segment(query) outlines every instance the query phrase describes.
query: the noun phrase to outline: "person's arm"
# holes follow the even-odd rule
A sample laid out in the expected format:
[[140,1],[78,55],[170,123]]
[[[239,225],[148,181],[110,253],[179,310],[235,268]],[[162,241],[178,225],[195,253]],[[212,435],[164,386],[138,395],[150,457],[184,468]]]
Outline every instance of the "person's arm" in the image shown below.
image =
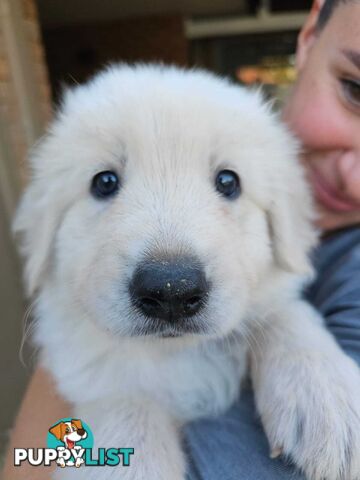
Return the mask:
[[54,384],[49,373],[39,366],[35,371],[31,379],[24,398],[11,435],[2,478],[6,480],[49,480],[51,472],[55,466],[48,467],[40,466],[35,467],[25,463],[19,467],[14,467],[14,448],[42,448],[46,447],[46,438],[49,427],[60,419],[71,415],[71,407],[60,396],[57,392]]

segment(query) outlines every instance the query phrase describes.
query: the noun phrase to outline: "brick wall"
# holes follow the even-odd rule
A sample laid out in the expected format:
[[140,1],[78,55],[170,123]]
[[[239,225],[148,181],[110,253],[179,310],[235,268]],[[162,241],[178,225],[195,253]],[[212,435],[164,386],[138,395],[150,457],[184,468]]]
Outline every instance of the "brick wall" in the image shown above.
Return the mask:
[[[0,113],[7,128],[6,134],[7,148],[18,168],[18,173],[23,179],[26,175],[26,159],[27,151],[32,142],[28,133],[30,127],[28,118],[24,114],[24,105],[31,95],[33,102],[33,117],[37,124],[33,131],[37,130],[40,135],[51,114],[51,96],[50,87],[36,8],[34,0],[2,0],[0,11]],[[28,83],[26,91],[20,85]]]
[[34,71],[35,79],[38,88],[39,102],[39,107],[44,123],[45,123],[51,118],[51,90],[48,76],[48,72],[39,22],[38,14],[35,2],[35,0],[21,0],[23,12],[24,27],[29,44],[29,52]]
[[9,60],[9,53],[6,46],[3,29],[0,29],[0,115],[7,126],[7,132],[8,148],[11,148],[14,159],[19,166],[25,155],[26,149],[25,138],[23,134],[23,127],[20,118],[19,106],[13,82],[13,77]]

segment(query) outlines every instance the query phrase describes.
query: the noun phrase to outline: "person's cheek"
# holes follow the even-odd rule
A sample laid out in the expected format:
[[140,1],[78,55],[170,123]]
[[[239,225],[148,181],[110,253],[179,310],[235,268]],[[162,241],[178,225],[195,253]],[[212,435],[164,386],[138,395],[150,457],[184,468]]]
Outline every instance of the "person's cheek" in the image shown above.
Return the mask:
[[[283,113],[283,118],[290,128],[298,137],[305,147],[312,150],[346,150],[352,148],[354,140],[351,125],[349,125],[349,115],[345,110],[338,97],[338,93],[335,86],[328,78],[326,82],[313,78],[305,72],[299,79],[298,83],[289,99]],[[326,90],[323,85],[327,85]]]
[[348,134],[344,120],[336,105],[330,103],[329,98],[318,96],[309,96],[309,98],[304,98],[303,102],[299,103],[297,110],[292,116],[290,123],[290,127],[306,147],[315,150],[348,149],[351,145],[351,139]]
[[360,152],[349,151],[344,153],[339,159],[338,164],[338,171],[341,178],[344,189],[347,195],[353,200],[360,203]]

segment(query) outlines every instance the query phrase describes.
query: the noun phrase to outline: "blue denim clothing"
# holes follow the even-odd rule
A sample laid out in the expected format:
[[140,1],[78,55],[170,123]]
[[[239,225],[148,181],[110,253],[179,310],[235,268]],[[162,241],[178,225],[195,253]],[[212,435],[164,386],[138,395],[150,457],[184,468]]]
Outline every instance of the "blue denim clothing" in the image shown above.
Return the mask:
[[[188,460],[188,480],[304,480],[303,476],[290,464],[281,459],[269,459],[269,447],[255,408],[252,391],[249,386],[243,391],[240,399],[226,414],[215,419],[200,420],[187,425],[184,431],[184,444]],[[313,262],[317,271],[317,279],[305,293],[306,297],[324,316],[328,327],[344,350],[360,365],[360,227],[355,227],[330,234],[313,253]]]

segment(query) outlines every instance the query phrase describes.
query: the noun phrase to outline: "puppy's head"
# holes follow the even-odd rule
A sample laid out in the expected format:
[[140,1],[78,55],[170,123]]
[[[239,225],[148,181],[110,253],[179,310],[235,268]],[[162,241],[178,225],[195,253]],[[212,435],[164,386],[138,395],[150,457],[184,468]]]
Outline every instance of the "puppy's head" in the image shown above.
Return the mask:
[[112,335],[150,335],[166,337],[199,334],[224,334],[238,324],[264,278],[271,282],[270,272],[283,270],[303,276],[311,270],[307,255],[316,238],[310,225],[312,212],[309,192],[305,184],[302,171],[296,160],[296,146],[290,136],[263,104],[259,96],[205,73],[153,66],[111,67],[88,84],[68,92],[61,110],[46,136],[32,154],[33,175],[17,214],[15,229],[23,234],[27,285],[30,293],[52,289],[74,310],[81,311],[84,317]]

